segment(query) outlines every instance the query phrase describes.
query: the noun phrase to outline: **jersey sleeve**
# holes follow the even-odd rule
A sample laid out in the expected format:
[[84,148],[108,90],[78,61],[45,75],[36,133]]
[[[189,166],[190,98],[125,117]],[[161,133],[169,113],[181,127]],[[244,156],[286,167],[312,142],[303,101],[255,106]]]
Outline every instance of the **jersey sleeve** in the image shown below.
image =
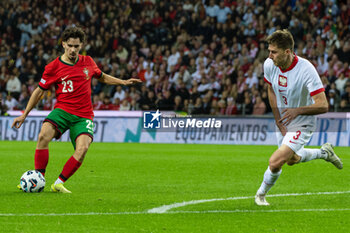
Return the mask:
[[93,59],[89,56],[89,57],[91,61],[92,70],[93,74],[92,76],[96,78],[100,78],[102,76],[102,72],[97,65]]
[[272,60],[268,58],[267,58],[264,63],[263,67],[264,73],[264,81],[270,85],[270,86],[272,85],[271,82],[271,66],[272,68],[271,64]]
[[55,71],[54,67],[56,67],[52,64],[55,62],[52,62],[45,66],[45,70],[44,71],[41,79],[38,85],[39,85],[40,88],[44,90],[47,90],[55,83],[56,79]]
[[325,90],[322,83],[320,78],[314,66],[310,63],[309,64],[307,68],[308,70],[306,71],[308,75],[307,76],[307,80],[306,85],[308,90],[310,94],[310,96],[313,96],[317,94],[325,91]]

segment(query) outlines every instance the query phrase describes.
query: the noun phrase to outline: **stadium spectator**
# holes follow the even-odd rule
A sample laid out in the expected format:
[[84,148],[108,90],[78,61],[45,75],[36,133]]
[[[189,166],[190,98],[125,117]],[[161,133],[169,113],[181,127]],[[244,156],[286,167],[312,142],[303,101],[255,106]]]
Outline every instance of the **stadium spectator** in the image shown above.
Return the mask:
[[119,110],[122,111],[129,111],[131,106],[127,99],[124,99],[121,104]]
[[182,99],[178,94],[176,97],[175,95],[174,102],[174,108],[173,106],[174,111],[183,111],[184,107],[182,103]]
[[200,96],[205,96],[206,93],[210,90],[211,90],[211,86],[213,86],[209,82],[207,77],[202,77],[199,85],[198,86],[197,91],[202,95]]
[[226,23],[227,19],[229,14],[232,14],[232,12],[230,8],[226,6],[225,7],[225,2],[222,0],[221,0],[219,4],[219,9],[216,10],[216,14],[217,20],[218,23],[222,23],[222,24]]
[[8,110],[15,110],[17,105],[18,105],[18,101],[13,97],[11,96],[13,95],[9,94],[6,97],[6,101],[5,99],[4,103],[7,107]]
[[112,103],[113,106],[112,107],[113,110],[119,110],[120,108],[120,106],[121,102],[119,98],[113,99],[114,101]]
[[[225,110],[225,115],[234,115],[238,114],[238,111],[237,106],[233,98],[231,97],[229,98],[227,98],[227,106]],[[224,103],[220,103],[223,105],[224,105]],[[220,107],[223,108],[223,106]]]
[[253,108],[252,115],[264,115],[266,112],[266,105],[264,101],[262,100],[261,96],[257,96],[256,99],[256,101],[254,105],[253,104]]
[[159,110],[172,110],[172,108],[174,104],[174,102],[172,94],[170,90],[164,90],[164,96],[160,93],[159,92],[160,96],[158,94],[158,98],[156,103],[159,108]]
[[23,84],[22,87],[22,91],[19,97],[19,99],[17,107],[18,110],[24,110],[28,103],[29,99],[30,95],[29,97],[28,91],[26,85]]
[[329,68],[329,66],[326,58],[324,57],[326,56],[319,56],[317,60],[317,70],[320,75],[326,74],[326,73]]
[[345,94],[344,92],[341,96],[341,99],[345,101],[345,103],[344,101],[345,105],[343,103],[343,106],[347,105],[345,106],[349,106],[350,104],[350,81],[348,81],[345,86]]
[[95,79],[93,79],[92,82],[92,88],[91,86],[92,90],[92,95],[98,95],[102,90],[102,84]]
[[182,80],[186,86],[189,86],[191,82],[191,76],[186,66],[182,65],[178,71],[176,72],[175,73],[173,79],[174,77],[175,82],[180,82],[177,80]]
[[141,109],[144,110],[155,110],[157,109],[156,102],[157,99],[156,98],[154,91],[151,90],[147,92],[147,95],[142,98],[140,98],[139,102],[138,102]]
[[218,101],[217,108],[215,114],[218,115],[224,115],[226,112],[226,104],[225,100],[221,99]]
[[183,10],[187,11],[192,12],[194,11],[194,7],[191,1],[189,0],[185,0],[184,4],[183,5]]
[[18,99],[19,96],[21,91],[21,83],[18,78],[15,74],[10,74],[6,84],[6,91],[12,95],[15,99]]
[[257,77],[255,73],[253,73],[253,67],[251,66],[247,72],[245,80],[245,82],[248,88],[251,89],[253,86],[256,87],[258,86],[258,82],[259,82]]
[[105,96],[100,107],[99,106],[99,110],[113,110],[114,108],[112,101],[111,103],[111,98],[109,96]]
[[248,93],[249,92],[245,92],[244,99],[244,101],[240,108],[242,116],[243,115],[248,115],[252,114],[253,110],[253,105],[251,97]]
[[265,103],[266,109],[266,113],[271,113],[272,111],[271,107],[269,103],[268,97],[268,93],[267,90],[264,90],[261,95],[261,97],[264,103]]
[[122,87],[123,86],[117,86],[116,89],[116,91],[113,96],[113,100],[117,99],[118,98],[120,100],[124,100],[126,95],[125,96],[125,92]]
[[200,114],[204,114],[208,115],[210,114],[211,106],[211,101],[212,97],[211,99],[212,95],[211,97],[210,92],[209,92],[203,97],[202,104],[202,113]]
[[0,94],[0,115],[3,116],[8,116],[9,114],[7,113],[8,109],[7,105],[5,104],[4,103],[1,99],[2,98],[1,96],[1,92]]
[[215,0],[210,0],[209,6],[206,6],[205,4],[205,10],[207,15],[212,18],[216,18],[218,15],[219,7],[215,2]]
[[19,17],[18,20],[18,28],[21,32],[21,35],[20,46],[23,47],[25,46],[28,40],[30,40],[30,36],[32,28],[32,25],[29,21],[28,23],[28,18],[21,19],[23,18]]
[[345,86],[348,81],[349,81],[348,77],[347,79],[342,71],[339,75],[337,75],[338,77],[335,82],[336,89],[339,91],[340,95],[344,94],[345,90]]
[[50,95],[48,94],[45,99],[44,98],[42,104],[43,106],[43,110],[49,111],[53,110],[54,106],[56,102],[52,95]]
[[191,114],[198,115],[202,114],[203,110],[202,105],[202,99],[199,97],[198,96],[195,100],[193,107],[193,111],[192,109]]
[[102,102],[99,97],[100,96],[96,94],[94,95],[93,96],[93,101],[92,99],[93,109],[95,110],[99,110],[102,104]]
[[6,87],[6,83],[8,79],[8,72],[6,68],[7,67],[3,65],[2,67],[1,65],[0,74],[0,93],[4,91],[5,91]]
[[339,92],[333,89],[330,89],[328,93],[328,99],[327,97],[329,107],[329,111],[336,111],[338,110],[340,101],[338,100],[340,99],[339,96]]

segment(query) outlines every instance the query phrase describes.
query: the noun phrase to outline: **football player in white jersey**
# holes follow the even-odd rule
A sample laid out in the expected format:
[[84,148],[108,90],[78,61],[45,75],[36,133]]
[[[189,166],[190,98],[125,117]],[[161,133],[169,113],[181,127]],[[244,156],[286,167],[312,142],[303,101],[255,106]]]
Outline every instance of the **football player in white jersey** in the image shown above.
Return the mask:
[[328,112],[328,104],[320,78],[314,66],[307,60],[298,56],[293,52],[294,44],[293,37],[289,31],[285,29],[274,31],[267,39],[269,55],[264,64],[264,79],[269,85],[268,92],[269,102],[271,106],[276,123],[277,128],[276,132],[278,141],[278,149],[271,156],[269,160],[269,165],[264,175],[263,181],[255,196],[255,204],[264,206],[269,205],[265,198],[266,194],[275,183],[282,171],[282,167],[285,163],[291,165],[316,159],[323,159],[331,163],[340,170],[343,167],[342,162],[334,152],[333,147],[330,143],[326,143],[319,149],[306,149],[304,147],[309,141],[316,126],[316,119],[315,115]]

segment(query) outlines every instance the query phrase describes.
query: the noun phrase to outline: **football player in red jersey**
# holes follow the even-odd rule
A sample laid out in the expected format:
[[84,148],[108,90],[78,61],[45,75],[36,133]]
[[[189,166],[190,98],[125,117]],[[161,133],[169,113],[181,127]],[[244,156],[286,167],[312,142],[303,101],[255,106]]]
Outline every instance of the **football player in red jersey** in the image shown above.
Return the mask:
[[93,139],[93,111],[91,99],[91,78],[97,78],[100,82],[112,85],[129,85],[142,82],[141,80],[133,78],[126,80],[122,80],[109,75],[102,72],[91,57],[78,55],[85,41],[85,33],[81,28],[75,27],[69,27],[62,33],[62,45],[64,49],[64,54],[47,65],[38,86],[34,91],[22,115],[14,119],[12,127],[20,128],[31,110],[34,108],[47,89],[54,85],[56,88],[56,94],[57,102],[53,110],[45,119],[38,137],[37,145],[35,153],[35,169],[40,171],[44,176],[49,156],[48,146],[50,141],[54,138],[58,139],[66,130],[70,129],[70,137],[75,150],[74,154],[70,157],[64,166],[62,171],[55,183],[51,184],[51,192],[72,193],[62,185],[68,178],[74,174],[81,164]]

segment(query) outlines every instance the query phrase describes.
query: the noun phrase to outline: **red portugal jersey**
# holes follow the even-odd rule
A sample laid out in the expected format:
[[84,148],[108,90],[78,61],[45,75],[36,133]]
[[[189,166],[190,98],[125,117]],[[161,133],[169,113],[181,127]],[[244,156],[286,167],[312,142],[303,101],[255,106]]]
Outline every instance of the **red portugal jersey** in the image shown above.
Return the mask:
[[48,90],[53,85],[55,85],[57,102],[54,108],[59,108],[69,113],[80,117],[87,118],[92,120],[93,116],[93,109],[91,99],[91,77],[99,78],[102,76],[102,72],[90,56],[85,56],[79,55],[76,64],[68,64],[62,61],[60,56],[46,66],[42,78],[39,83],[39,87],[44,90]]

